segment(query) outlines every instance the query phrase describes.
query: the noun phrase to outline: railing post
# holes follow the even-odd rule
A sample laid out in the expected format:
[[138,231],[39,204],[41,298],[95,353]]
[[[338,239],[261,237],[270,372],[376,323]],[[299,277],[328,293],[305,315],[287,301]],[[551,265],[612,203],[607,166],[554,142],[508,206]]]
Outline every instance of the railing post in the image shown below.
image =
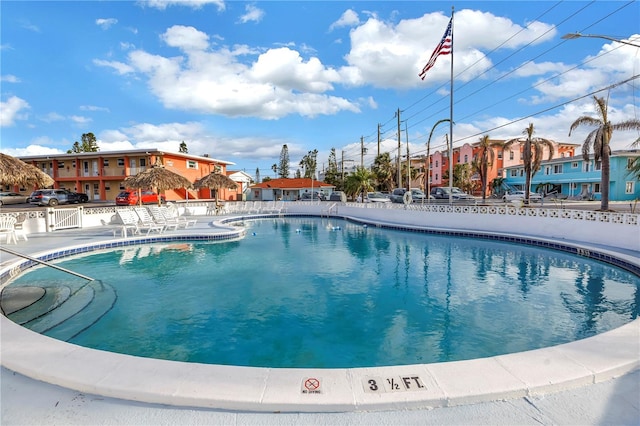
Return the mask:
[[46,208],[45,218],[46,222],[46,232],[53,232],[55,227],[55,209],[51,208]]

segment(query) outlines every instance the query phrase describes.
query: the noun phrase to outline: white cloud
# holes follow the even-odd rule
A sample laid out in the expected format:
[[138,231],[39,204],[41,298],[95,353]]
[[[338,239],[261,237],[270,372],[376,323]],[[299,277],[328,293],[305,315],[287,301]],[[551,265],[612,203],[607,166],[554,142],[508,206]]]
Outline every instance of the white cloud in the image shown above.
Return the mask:
[[337,28],[346,27],[350,27],[358,25],[360,22],[358,14],[353,9],[348,9],[343,13],[339,19],[331,24],[328,31],[332,31]]
[[[343,110],[358,112],[358,105],[342,98],[322,94],[333,89],[332,83],[341,79],[340,72],[324,66],[317,58],[303,59],[297,51],[286,48],[270,49],[261,54],[253,64],[247,65],[240,61],[257,52],[244,46],[234,46],[234,50],[224,47],[211,51],[208,42],[208,35],[191,27],[173,26],[162,37],[170,46],[178,48],[184,52],[187,57],[165,57],[138,50],[130,53],[128,66],[146,75],[151,91],[169,108],[232,116],[254,116],[266,119],[276,119],[293,113],[309,117],[323,114],[333,114]],[[106,61],[99,61],[99,64],[112,65]]]
[[66,118],[64,116],[59,114],[55,112],[52,112],[45,115],[46,116],[39,117],[40,120],[49,123],[60,121],[62,121]]
[[5,102],[0,102],[0,127],[14,126],[16,120],[26,120],[27,114],[23,111],[30,108],[29,104],[24,100],[16,96],[12,96]]
[[189,27],[178,25],[176,25],[169,28],[161,37],[167,45],[181,49],[185,51],[202,50],[206,50],[209,44],[208,41],[208,35],[190,26]]
[[134,72],[134,68],[124,63],[116,61],[109,61],[97,59],[94,59],[93,62],[95,65],[107,67],[111,68],[115,70],[122,75]]
[[10,83],[19,83],[21,82],[19,78],[13,75],[9,74],[8,74],[0,77],[0,81]]
[[265,14],[264,10],[258,8],[253,4],[249,4],[245,6],[246,13],[239,18],[239,22],[243,24],[249,22],[259,22],[264,18]]
[[81,116],[73,115],[69,117],[70,120],[79,125],[84,125],[89,123],[93,121],[91,118]]
[[81,111],[93,111],[110,112],[109,108],[96,106],[90,105],[82,105],[79,107]]
[[225,10],[225,4],[224,0],[141,0],[137,2],[137,4],[144,7],[150,7],[155,8],[160,10],[164,10],[170,6],[184,6],[189,7],[195,9],[200,9],[206,5],[211,4],[216,5],[219,11]]
[[99,18],[94,22],[104,30],[106,30],[117,23],[118,21],[117,19],[113,18]]

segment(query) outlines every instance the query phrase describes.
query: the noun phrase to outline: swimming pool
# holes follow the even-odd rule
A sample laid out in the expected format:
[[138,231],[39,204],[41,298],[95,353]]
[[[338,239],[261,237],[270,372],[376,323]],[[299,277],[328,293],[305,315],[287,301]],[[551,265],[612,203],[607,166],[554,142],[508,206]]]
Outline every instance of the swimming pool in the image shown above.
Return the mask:
[[[69,340],[84,346],[154,358],[218,364],[279,367],[334,368],[427,363],[485,357],[543,347],[583,338],[620,326],[638,316],[638,278],[616,268],[573,255],[515,244],[378,229],[336,219],[289,218],[247,221],[248,235],[243,241],[211,244],[189,241],[130,247],[63,261],[62,266],[100,278],[105,285],[113,287],[118,300],[96,324]],[[25,274],[10,286],[49,283],[61,275],[41,268]],[[167,336],[181,337],[181,341],[169,342]],[[65,276],[64,285],[73,287]],[[96,268],[109,265],[101,272]]]

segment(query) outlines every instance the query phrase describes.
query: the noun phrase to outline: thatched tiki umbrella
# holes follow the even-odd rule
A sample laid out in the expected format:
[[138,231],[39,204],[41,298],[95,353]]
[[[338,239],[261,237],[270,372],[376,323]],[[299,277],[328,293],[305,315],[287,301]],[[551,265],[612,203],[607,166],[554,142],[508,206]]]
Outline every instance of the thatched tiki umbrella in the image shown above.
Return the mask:
[[0,153],[0,185],[36,186],[40,188],[45,188],[54,184],[54,179],[50,176],[36,167],[6,154]]
[[199,179],[194,183],[194,187],[198,189],[201,188],[210,188],[216,190],[216,205],[218,205],[218,190],[222,188],[233,189],[237,188],[237,183],[225,175],[221,173],[217,172],[213,172]]
[[[192,184],[188,179],[181,175],[169,170],[165,169],[162,164],[157,163],[150,168],[136,175],[125,178],[123,183],[126,187],[140,190],[146,188],[156,188],[158,195],[158,203],[161,203],[160,192],[168,189],[187,188],[191,188]],[[139,201],[141,204],[141,198],[139,195]]]

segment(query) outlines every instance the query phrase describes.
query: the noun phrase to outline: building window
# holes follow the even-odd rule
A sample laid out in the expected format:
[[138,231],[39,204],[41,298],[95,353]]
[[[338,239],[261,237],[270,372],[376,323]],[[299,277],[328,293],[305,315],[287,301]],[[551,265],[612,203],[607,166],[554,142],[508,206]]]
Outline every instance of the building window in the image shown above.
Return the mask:
[[519,169],[519,176],[522,177],[524,176],[524,169]]
[[512,169],[511,171],[510,169],[510,173],[511,177],[517,177],[518,175],[517,171],[516,169]]
[[575,169],[576,168],[578,168],[578,162],[572,162],[571,167]]
[[60,161],[58,163],[58,167],[59,169],[63,169],[65,166],[64,167],[64,162]]
[[553,173],[556,174],[562,174],[562,165],[560,164],[558,165],[554,165],[553,168]]
[[601,192],[600,189],[600,183],[595,183],[594,186],[594,191],[595,193],[599,193]]
[[625,194],[632,194],[635,192],[634,185],[634,181],[627,181],[625,184]]
[[628,158],[627,161],[627,167],[626,165],[627,170],[629,170],[633,168],[634,164],[634,159],[632,158]]
[[103,167],[108,167],[109,165],[109,159],[103,159]]
[[467,163],[468,163],[468,155],[465,155],[464,158],[464,162]]
[[503,150],[499,150],[497,154],[497,158],[500,159],[504,158],[503,157]]
[[509,159],[512,160],[514,160],[514,152],[512,151],[510,151],[509,155]]
[[583,163],[583,172],[589,172],[591,167],[591,163],[587,161]]
[[199,168],[197,166],[198,163],[195,161],[191,160],[187,160],[187,161],[186,165],[188,169],[195,169]]
[[75,168],[76,168],[76,161],[74,160],[72,160],[71,164],[72,162],[72,167]]
[[139,163],[141,168],[142,167],[146,167],[146,158],[140,158]]
[[117,161],[117,166],[122,167],[126,166],[125,165],[125,161],[124,158],[118,158]]

